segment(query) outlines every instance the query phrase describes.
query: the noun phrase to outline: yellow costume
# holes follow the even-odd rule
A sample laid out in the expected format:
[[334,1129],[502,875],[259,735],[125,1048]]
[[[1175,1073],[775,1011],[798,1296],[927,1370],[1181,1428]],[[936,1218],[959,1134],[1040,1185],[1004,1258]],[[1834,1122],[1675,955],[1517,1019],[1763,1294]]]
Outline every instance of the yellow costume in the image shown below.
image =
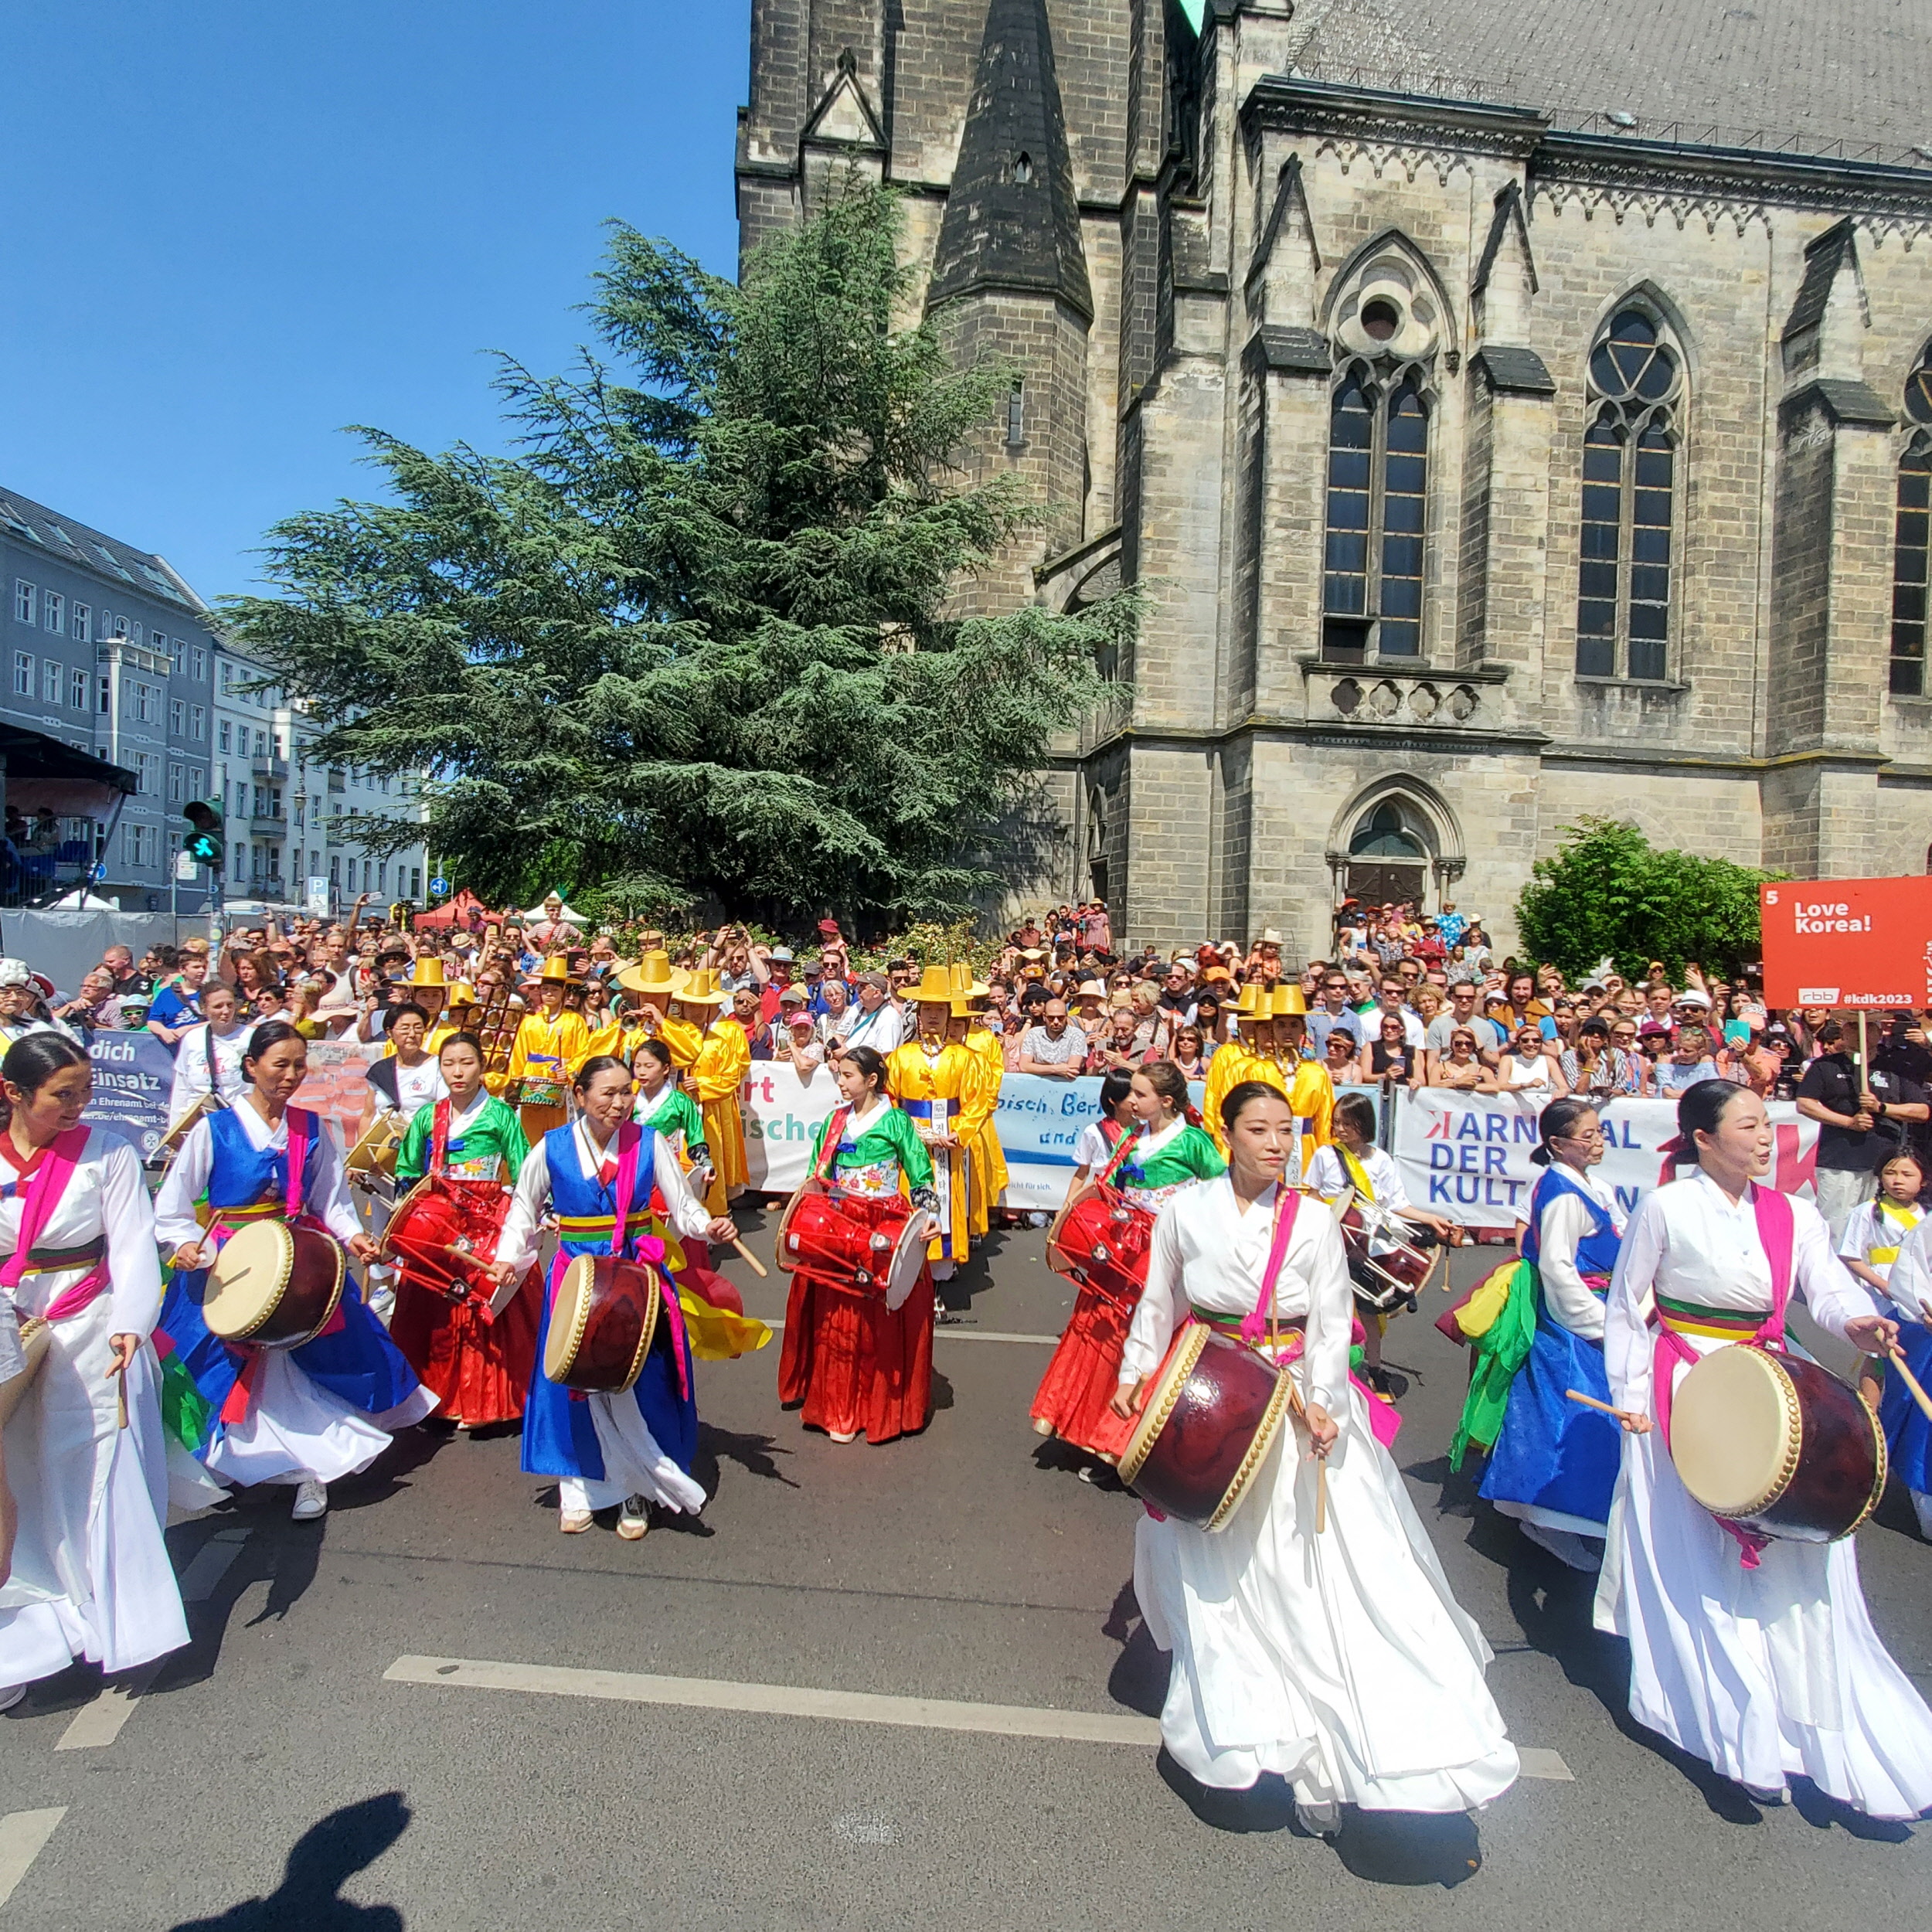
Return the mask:
[[[711,1022],[685,1073],[685,1085],[699,1103],[716,1179],[706,1203],[715,1214],[723,1214],[730,1195],[747,1185],[749,1179],[739,1090],[751,1064],[749,1038],[736,1019],[725,1015]],[[706,969],[693,973],[679,998],[685,1005],[723,1005],[727,998],[717,986],[716,971]],[[665,1036],[676,1062],[679,1049],[667,1032]]]
[[[509,1081],[522,1083],[519,1100],[520,1121],[527,1141],[533,1146],[542,1134],[565,1123],[570,1077],[588,1056],[590,1035],[582,1014],[564,1009],[552,1017],[539,1010],[527,1012],[519,1024],[512,1046],[508,1073]],[[545,983],[568,984],[567,965],[560,956],[546,961],[539,978]]]
[[955,995],[952,1009],[954,1019],[964,1017],[970,1022],[962,1043],[978,1061],[980,1080],[974,1097],[963,1114],[963,1137],[967,1140],[971,1172],[969,1223],[971,1236],[984,1237],[990,1230],[990,1213],[1008,1182],[1009,1175],[995,1122],[998,1103],[1003,1081],[1005,1062],[1000,1038],[976,1022],[971,1002],[985,997],[988,988],[972,979],[970,968],[962,964],[952,969]]
[[[1209,1064],[1205,1085],[1202,1111],[1203,1124],[1224,1159],[1230,1151],[1221,1114],[1222,1104],[1232,1088],[1247,1081],[1258,1080],[1274,1087],[1287,1096],[1288,1086],[1282,1069],[1270,1052],[1257,1051],[1247,1037],[1228,1041],[1217,1049]],[[1271,996],[1257,981],[1244,985],[1237,1012],[1237,1020],[1251,1026],[1267,1023],[1271,1030],[1273,1012]]]
[[[933,1160],[934,1189],[940,1199],[939,1227],[929,1247],[929,1260],[935,1264],[962,1263],[969,1253],[971,1189],[968,1117],[985,1084],[979,1055],[963,1044],[943,1043],[934,1052],[919,1038],[903,1043],[886,1058],[886,1093],[910,1119]],[[927,965],[910,1004],[943,1005],[951,1015],[954,998],[952,975],[946,966]],[[953,1136],[961,1145],[947,1149],[932,1144],[942,1135]]]

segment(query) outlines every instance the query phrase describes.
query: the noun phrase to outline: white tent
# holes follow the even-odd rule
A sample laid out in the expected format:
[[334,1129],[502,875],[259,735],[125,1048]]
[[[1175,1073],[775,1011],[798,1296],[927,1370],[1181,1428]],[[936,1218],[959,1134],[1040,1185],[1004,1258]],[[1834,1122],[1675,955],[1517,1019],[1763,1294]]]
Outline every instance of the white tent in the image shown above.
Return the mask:
[[117,911],[120,910],[115,902],[97,896],[80,888],[61,897],[45,910],[63,911]]
[[[580,930],[587,930],[588,923],[586,917],[565,904],[558,917],[565,922],[577,927]],[[539,923],[548,917],[544,905],[540,903],[537,906],[519,913],[519,919],[529,923]]]

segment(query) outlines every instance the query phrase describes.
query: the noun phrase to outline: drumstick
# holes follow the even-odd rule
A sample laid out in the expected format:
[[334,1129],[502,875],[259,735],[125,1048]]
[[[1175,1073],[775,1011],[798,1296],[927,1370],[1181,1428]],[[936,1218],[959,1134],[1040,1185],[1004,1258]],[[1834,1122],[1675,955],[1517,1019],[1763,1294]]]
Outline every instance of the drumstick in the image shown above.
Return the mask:
[[1620,1409],[1587,1394],[1573,1389],[1567,1389],[1565,1393],[1567,1399],[1607,1414],[1627,1424],[1641,1420],[1634,1413]]
[[1932,1419],[1932,1399],[1913,1373],[1902,1351],[1895,1345],[1888,1350],[1898,1373],[1923,1412],[1929,1419]]
[[734,1236],[730,1243],[760,1279],[768,1278],[768,1271],[740,1240]]
[[1325,1531],[1327,1512],[1328,1464],[1325,1455],[1317,1455],[1316,1509],[1315,1526],[1318,1536]]

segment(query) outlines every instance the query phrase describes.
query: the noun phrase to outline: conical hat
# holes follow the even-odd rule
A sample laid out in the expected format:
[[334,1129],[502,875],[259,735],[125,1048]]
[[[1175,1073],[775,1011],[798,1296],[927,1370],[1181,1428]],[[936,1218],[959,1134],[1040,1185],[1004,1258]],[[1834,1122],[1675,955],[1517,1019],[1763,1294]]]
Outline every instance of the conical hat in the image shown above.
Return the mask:
[[1250,981],[1243,985],[1236,1011],[1240,1018],[1250,1020],[1271,1019],[1273,1010],[1270,995],[1259,981]]
[[918,986],[911,996],[917,1002],[950,1005],[955,995],[951,971],[943,964],[928,964],[924,968]]
[[677,989],[675,996],[686,1005],[723,1006],[730,1003],[730,995],[720,988],[716,968],[696,969],[687,975],[685,985]]
[[670,964],[668,952],[662,948],[645,952],[635,965],[617,974],[617,982],[621,988],[631,992],[672,992],[679,985],[679,976]]
[[442,961],[439,957],[420,955],[415,961],[410,984],[418,988],[444,988],[447,984]]
[[1298,981],[1278,982],[1273,989],[1272,1013],[1275,1019],[1292,1016],[1305,1016],[1308,1010],[1304,992]]
[[952,999],[950,1003],[951,1017],[971,1019],[975,1015],[970,998],[962,995]]

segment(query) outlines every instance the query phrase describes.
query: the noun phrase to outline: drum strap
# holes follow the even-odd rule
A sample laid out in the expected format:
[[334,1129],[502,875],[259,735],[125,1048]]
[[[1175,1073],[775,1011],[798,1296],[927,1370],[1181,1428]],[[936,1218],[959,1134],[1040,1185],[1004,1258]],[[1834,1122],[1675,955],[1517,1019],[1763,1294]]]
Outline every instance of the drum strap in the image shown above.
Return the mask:
[[[626,1121],[617,1129],[617,1166],[614,1183],[614,1223],[611,1252],[614,1257],[623,1257],[628,1238],[631,1204],[638,1193],[641,1154],[647,1147],[646,1135],[655,1137],[656,1131]],[[656,1278],[662,1311],[669,1325],[681,1398],[688,1399],[690,1394],[682,1311],[675,1289],[664,1265],[665,1243],[648,1233],[637,1239],[637,1257]],[[644,1165],[644,1196],[647,1202],[655,1177],[655,1146],[650,1162]]]
[[[1117,1174],[1129,1158],[1140,1137],[1137,1133],[1122,1132],[1115,1142],[1108,1161],[1094,1179],[1094,1185],[1104,1187],[1111,1185]],[[1102,1132],[1105,1132],[1105,1123],[1102,1124]]]
[[[89,1130],[82,1124],[60,1134],[47,1148],[26,1189],[15,1250],[0,1267],[0,1288],[12,1294],[29,1269],[32,1251],[43,1231],[57,1209],[85,1149]],[[84,1310],[109,1286],[107,1267],[96,1257],[97,1265],[80,1281],[61,1293],[44,1313],[49,1322],[66,1318]]]
[[852,1109],[849,1104],[838,1108],[831,1117],[821,1148],[821,1154],[815,1177],[821,1182],[830,1182],[835,1166],[838,1151],[852,1114]]
[[432,1121],[430,1172],[432,1176],[442,1178],[446,1170],[451,1111],[451,1104],[447,1097],[435,1102]]
[[1301,1200],[1299,1192],[1283,1185],[1277,1190],[1272,1242],[1264,1271],[1260,1293],[1254,1310],[1241,1321],[1240,1338],[1250,1347],[1258,1345],[1267,1329],[1269,1315],[1273,1308],[1276,1285],[1284,1260]]
[[[1760,1243],[1766,1255],[1771,1280],[1772,1308],[1767,1318],[1749,1338],[1750,1345],[1782,1350],[1794,1258],[1794,1221],[1789,1198],[1777,1191],[1752,1183],[1752,1200]],[[1670,1447],[1674,1376],[1679,1366],[1689,1367],[1700,1358],[1684,1338],[1655,1315],[1658,1327],[1653,1354],[1654,1406],[1667,1452]],[[1738,1546],[1742,1568],[1757,1569],[1770,1539],[1723,1516],[1713,1517]]]

